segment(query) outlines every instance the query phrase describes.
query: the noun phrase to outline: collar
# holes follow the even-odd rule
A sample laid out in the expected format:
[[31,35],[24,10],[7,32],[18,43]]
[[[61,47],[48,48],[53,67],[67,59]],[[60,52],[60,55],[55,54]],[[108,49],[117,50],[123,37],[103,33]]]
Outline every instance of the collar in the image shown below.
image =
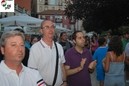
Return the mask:
[[107,46],[101,46],[98,48],[107,48]]
[[[40,41],[41,45],[45,48],[50,48],[50,46],[49,46],[41,39]],[[54,42],[53,40],[52,47],[53,48],[55,48]]]
[[[13,70],[8,67],[4,62],[4,60],[2,60],[0,64],[0,70],[1,68],[3,72],[7,74],[12,73],[10,72],[15,72],[16,74],[16,70]],[[22,63],[22,69],[20,73],[22,73],[25,69],[25,67]]]
[[88,51],[87,50],[86,48],[83,49],[83,53],[79,53],[75,48],[74,46],[73,49],[74,53],[78,54],[82,54]]

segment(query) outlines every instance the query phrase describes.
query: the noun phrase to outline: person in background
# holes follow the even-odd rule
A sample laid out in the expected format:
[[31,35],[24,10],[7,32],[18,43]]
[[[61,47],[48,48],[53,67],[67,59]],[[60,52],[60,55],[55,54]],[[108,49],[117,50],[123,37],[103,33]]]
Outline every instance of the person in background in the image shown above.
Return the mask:
[[117,36],[113,36],[110,41],[108,46],[108,50],[111,50],[107,52],[106,58],[104,58],[103,63],[104,68],[105,72],[105,75],[104,86],[125,86],[125,82],[124,71],[124,64],[125,56],[123,52],[122,46],[122,42],[120,38]]
[[127,83],[129,83],[129,44],[128,42],[125,48],[125,65],[126,63],[125,67],[126,65],[125,74],[125,78]]
[[31,47],[31,35],[29,34],[25,34],[25,46],[29,51]]
[[31,46],[37,42],[39,41],[38,37],[36,36],[32,36],[31,39]]
[[106,35],[107,42],[107,46],[108,46],[108,42],[109,43],[112,36],[111,33],[111,31],[108,31]]
[[93,34],[92,38],[91,36],[91,43],[90,41],[91,47],[91,51],[92,55],[93,55],[95,51],[98,47],[98,38],[96,34]]
[[105,74],[104,69],[102,64],[102,60],[105,58],[108,48],[106,46],[106,39],[104,37],[100,37],[98,40],[99,46],[96,50],[93,56],[93,59],[97,61],[96,69],[97,75],[97,80],[100,82],[100,86],[104,86],[104,80]]
[[90,50],[90,37],[86,36],[85,35],[86,42],[85,47]]
[[[67,80],[68,86],[91,86],[90,72],[92,71],[92,68],[93,70],[95,66],[93,67],[93,63],[91,66],[90,63],[92,62],[92,56],[90,52],[85,46],[85,37],[83,33],[84,32],[79,31],[75,31],[73,34],[73,41],[75,45],[73,45],[75,46],[71,48],[66,51],[65,56],[66,61],[65,64],[65,68],[67,76]],[[89,66],[90,65],[90,68]]]
[[129,44],[129,31],[127,31],[124,33],[124,37],[122,38],[123,50],[125,50],[125,47],[128,42]]
[[[129,31],[127,31],[124,33],[124,37],[122,38],[123,50],[124,50],[128,51],[127,50],[126,44],[127,45],[128,42],[129,44]],[[125,66],[125,74],[126,78],[125,76],[127,82],[128,80],[129,82],[129,68],[128,59],[127,52],[126,53]],[[125,48],[126,48],[126,49],[125,49]]]
[[59,43],[62,45],[64,52],[65,53],[68,49],[72,47],[72,44],[68,41],[68,37],[66,32],[62,32],[60,35]]
[[[51,86],[66,86],[67,84],[66,79],[66,75],[64,67],[65,60],[64,55],[63,49],[61,45],[59,43],[55,42],[54,42],[53,38],[55,33],[55,27],[53,22],[49,20],[45,20],[41,23],[41,27],[40,31],[42,35],[42,36],[41,40],[34,44],[30,49],[30,54],[28,62],[28,66],[30,67],[38,70],[42,76],[46,84]],[[55,85],[54,84],[54,79],[56,67],[57,59],[56,61],[57,57],[59,59],[58,62],[57,68],[58,66],[57,74],[58,72],[56,80]],[[57,45],[57,49],[56,47]]]
[[41,76],[37,70],[31,69],[27,67],[25,67],[22,63],[22,61],[24,57],[25,53],[25,49],[24,42],[25,38],[23,34],[24,33],[22,33],[18,31],[8,31],[10,32],[6,32],[2,34],[0,42],[1,47],[1,51],[4,56],[4,61],[3,59],[1,63],[0,64],[0,85],[3,86],[18,86],[16,85],[23,86],[46,86]]

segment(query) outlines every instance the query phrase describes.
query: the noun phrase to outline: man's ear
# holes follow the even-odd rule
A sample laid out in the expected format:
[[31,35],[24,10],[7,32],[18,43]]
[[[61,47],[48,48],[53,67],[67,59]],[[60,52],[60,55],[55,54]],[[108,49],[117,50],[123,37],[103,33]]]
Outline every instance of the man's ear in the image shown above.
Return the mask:
[[42,33],[42,29],[39,29],[39,32]]
[[4,48],[2,46],[0,49],[1,49],[1,52],[4,56]]
[[39,29],[40,36],[41,35],[43,35],[43,29]]

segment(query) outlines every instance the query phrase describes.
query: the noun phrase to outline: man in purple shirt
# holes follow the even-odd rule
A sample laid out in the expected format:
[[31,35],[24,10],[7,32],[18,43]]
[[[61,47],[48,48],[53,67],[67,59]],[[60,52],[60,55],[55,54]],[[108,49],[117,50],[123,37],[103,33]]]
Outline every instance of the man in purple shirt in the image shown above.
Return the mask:
[[85,44],[86,42],[83,32],[79,31],[77,31],[73,33],[73,41],[75,45],[75,46],[67,50],[65,54],[65,60],[66,58],[65,67],[67,75],[67,80],[68,86],[91,86],[91,83],[90,74],[88,70],[88,67],[89,65],[92,61],[92,56],[88,49],[85,48]]

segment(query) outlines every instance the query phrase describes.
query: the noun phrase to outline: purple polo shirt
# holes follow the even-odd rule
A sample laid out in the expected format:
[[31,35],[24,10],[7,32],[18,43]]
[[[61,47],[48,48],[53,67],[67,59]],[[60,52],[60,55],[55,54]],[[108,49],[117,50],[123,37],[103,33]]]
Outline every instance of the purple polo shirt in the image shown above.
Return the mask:
[[69,49],[68,49],[65,54],[65,58],[66,60],[65,65],[69,65],[71,69],[75,68],[80,66],[81,59],[83,58],[87,58],[86,62],[84,66],[83,70],[73,75],[68,76],[68,82],[69,86],[91,86],[90,72],[89,74],[88,70],[88,66],[89,64],[92,60],[92,56],[88,49],[84,48],[86,49],[84,49],[82,54],[76,51],[74,47]]

